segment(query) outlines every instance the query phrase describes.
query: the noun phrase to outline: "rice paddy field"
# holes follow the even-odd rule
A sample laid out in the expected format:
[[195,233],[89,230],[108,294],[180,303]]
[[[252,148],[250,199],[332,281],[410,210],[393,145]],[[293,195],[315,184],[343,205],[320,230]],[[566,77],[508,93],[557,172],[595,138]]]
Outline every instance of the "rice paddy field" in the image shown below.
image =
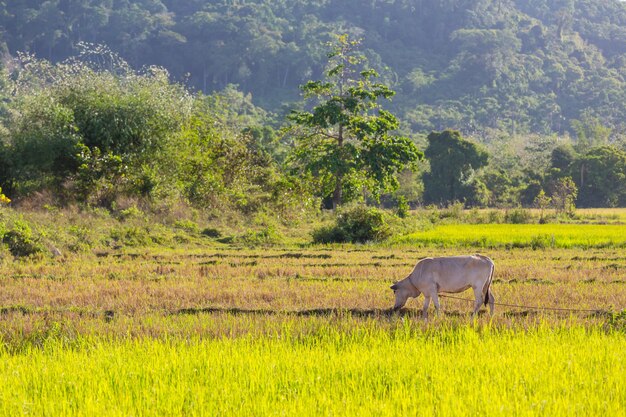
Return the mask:
[[[464,415],[549,416],[626,415],[626,249],[626,227],[620,221],[607,225],[442,225],[376,245],[237,247],[217,244],[99,250],[59,257],[19,261],[6,258],[0,264],[0,415],[126,416],[299,415],[378,416],[407,415]],[[425,322],[418,314],[422,299],[410,301],[402,312],[392,313],[393,294],[388,286],[409,274],[418,258],[477,252],[490,256],[497,265],[492,289],[499,304],[493,317],[483,311],[475,321],[469,320],[471,292],[456,294],[461,299],[441,298],[443,312]]]
[[448,224],[434,227],[429,230],[409,234],[395,238],[394,243],[405,243],[416,246],[464,247],[489,248],[497,247],[512,248],[520,248],[529,247],[535,249],[548,247],[553,248],[578,248],[582,249],[611,247],[626,248],[626,225],[563,224]]

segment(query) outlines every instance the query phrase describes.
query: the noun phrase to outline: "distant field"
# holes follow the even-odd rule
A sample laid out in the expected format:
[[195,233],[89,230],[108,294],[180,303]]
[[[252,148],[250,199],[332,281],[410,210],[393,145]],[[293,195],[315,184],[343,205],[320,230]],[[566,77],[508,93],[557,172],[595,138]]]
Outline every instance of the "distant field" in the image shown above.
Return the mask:
[[619,248],[626,247],[626,225],[554,224],[444,224],[425,231],[413,233],[395,238],[392,243],[413,244],[419,246],[427,246],[493,248],[503,247],[516,248],[594,248]]
[[[587,221],[596,223],[601,222],[613,223],[618,222],[626,222],[626,208],[579,208],[575,210],[575,221]],[[530,212],[534,217],[540,217],[542,212],[538,209],[523,209]],[[487,213],[495,209],[478,209],[478,213]],[[544,214],[547,215],[553,214],[553,210],[544,210]],[[501,209],[498,211],[506,212],[508,209]]]
[[[0,415],[112,415],[187,415],[393,415],[418,413],[428,415],[622,415],[626,405],[623,350],[626,335],[626,255],[618,237],[624,226],[540,225],[445,225],[423,233],[449,230],[448,243],[404,241],[394,245],[347,245],[244,248],[224,245],[109,249],[63,257],[0,262]],[[426,323],[417,314],[422,300],[411,300],[402,312],[390,312],[393,301],[390,283],[406,276],[421,257],[479,252],[489,255],[496,263],[493,290],[497,302],[521,307],[497,306],[493,318],[482,311],[475,323],[470,321],[471,301],[441,298],[443,313]],[[469,233],[482,230],[499,239],[493,246],[466,243]],[[547,234],[552,229],[547,246],[519,247],[514,239]],[[567,238],[587,239],[588,245],[563,244]],[[566,308],[573,311],[543,311],[541,307]],[[457,295],[470,300],[470,291]],[[615,239],[601,248],[603,239]]]

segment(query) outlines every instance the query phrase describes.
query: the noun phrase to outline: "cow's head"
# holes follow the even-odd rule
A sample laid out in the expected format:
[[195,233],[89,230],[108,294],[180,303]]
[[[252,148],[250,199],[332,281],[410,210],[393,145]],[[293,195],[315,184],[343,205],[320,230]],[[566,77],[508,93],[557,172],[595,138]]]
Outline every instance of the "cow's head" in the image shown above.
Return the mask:
[[415,297],[419,296],[420,292],[412,285],[408,279],[403,280],[395,283],[390,287],[394,292],[395,297],[395,301],[394,310],[398,310],[403,307],[406,303],[409,297]]

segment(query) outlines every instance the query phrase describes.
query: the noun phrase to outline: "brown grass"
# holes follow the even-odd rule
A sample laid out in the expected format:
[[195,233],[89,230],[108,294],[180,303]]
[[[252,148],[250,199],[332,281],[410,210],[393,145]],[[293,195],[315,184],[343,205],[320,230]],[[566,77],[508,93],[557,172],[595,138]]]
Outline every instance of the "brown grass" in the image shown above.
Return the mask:
[[[416,314],[422,300],[410,301],[407,309],[397,315],[388,311],[394,298],[388,287],[394,281],[405,277],[420,257],[459,253],[451,250],[406,250],[348,246],[335,248],[285,249],[249,249],[217,248],[182,250],[153,249],[129,253],[88,254],[64,259],[23,262],[4,261],[0,268],[0,336],[7,345],[40,344],[50,337],[63,337],[70,340],[79,335],[99,335],[112,337],[186,335],[210,337],[231,337],[244,334],[268,334],[284,332],[286,323],[295,333],[306,334],[324,325],[346,329],[372,323],[377,326],[394,327],[408,318],[417,326],[423,325]],[[626,309],[626,257],[621,250],[582,251],[578,250],[501,250],[488,253],[497,264],[493,289],[498,302],[531,306],[600,310],[600,314],[585,312],[556,312],[498,306],[490,325],[529,327],[540,321],[556,326],[566,323],[602,323],[607,311]],[[471,304],[462,300],[442,299],[444,314],[430,322],[444,325],[467,323]],[[489,323],[489,317],[482,314],[481,321]],[[471,298],[469,291],[460,296]]]

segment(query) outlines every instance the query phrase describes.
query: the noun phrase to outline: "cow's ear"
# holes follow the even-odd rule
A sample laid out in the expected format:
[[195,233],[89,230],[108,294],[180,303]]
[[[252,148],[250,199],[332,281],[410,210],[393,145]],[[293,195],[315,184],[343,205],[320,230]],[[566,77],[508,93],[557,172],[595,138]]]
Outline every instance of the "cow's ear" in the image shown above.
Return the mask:
[[398,287],[397,283],[394,283],[390,288],[395,291],[396,289],[397,291]]

